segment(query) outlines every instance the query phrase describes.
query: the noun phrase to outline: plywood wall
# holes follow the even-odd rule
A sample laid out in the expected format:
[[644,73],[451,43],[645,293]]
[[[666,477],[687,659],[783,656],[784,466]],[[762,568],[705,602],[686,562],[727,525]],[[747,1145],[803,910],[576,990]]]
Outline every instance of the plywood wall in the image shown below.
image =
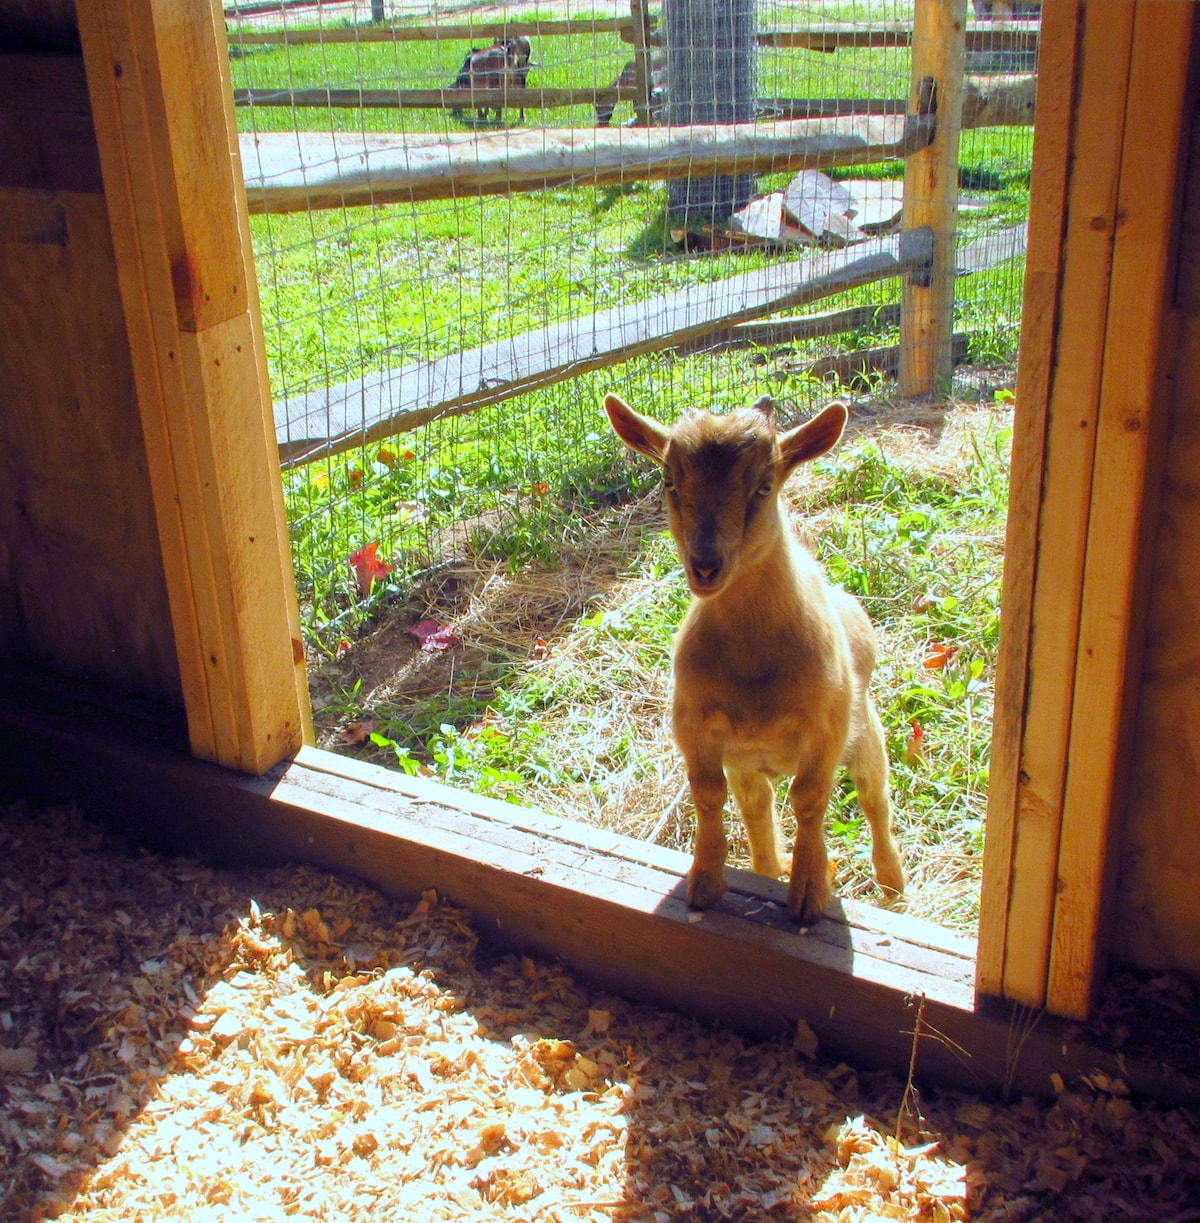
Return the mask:
[[1134,760],[1119,889],[1119,916],[1114,934],[1117,958],[1147,969],[1183,969],[1200,976],[1200,124],[1193,115],[1175,293],[1182,316],[1182,332],[1171,396],[1169,429],[1154,547],[1145,655],[1139,704],[1133,726]]
[[101,189],[82,61],[73,55],[0,53],[0,660],[36,664],[85,683],[98,680],[134,694],[178,704],[179,676],[108,215]]

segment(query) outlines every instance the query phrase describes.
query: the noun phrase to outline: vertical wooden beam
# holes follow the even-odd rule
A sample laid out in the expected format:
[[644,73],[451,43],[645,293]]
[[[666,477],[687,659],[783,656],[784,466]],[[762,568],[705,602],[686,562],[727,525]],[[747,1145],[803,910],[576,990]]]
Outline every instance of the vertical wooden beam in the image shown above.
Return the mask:
[[258,773],[294,751],[311,733],[300,635],[283,508],[221,10],[216,0],[180,6],[154,0],[92,0],[79,6],[80,31],[134,370],[190,734],[195,755]]
[[[1068,160],[1069,167],[1056,331],[1051,352],[1034,356],[1035,332],[1022,345],[1022,363],[1049,360],[1048,402],[1044,409],[1019,386],[1017,414],[1046,410],[1044,470],[1037,479],[1040,503],[1034,523],[1012,523],[1015,531],[1037,529],[1029,647],[1023,675],[1006,672],[1007,683],[1026,685],[1014,805],[1008,812],[1000,805],[1011,800],[1002,783],[989,804],[989,854],[995,815],[997,839],[1011,821],[1011,853],[1001,935],[1000,890],[993,886],[985,921],[981,917],[981,985],[1032,1007],[1045,1001],[1074,680],[1075,659],[1114,233],[1135,0],[1105,0],[1100,13],[1085,4],[1077,25],[1078,65]],[[1049,3],[1043,10],[1043,23],[1053,47],[1064,5]],[[993,885],[1001,862],[987,863]],[[1026,306],[1041,286],[1027,285]],[[996,959],[1002,944],[1002,968]],[[1047,75],[1044,89],[1054,88]]]
[[952,350],[955,268],[955,241],[958,203],[958,158],[965,51],[966,0],[916,0],[914,19],[910,113],[927,108],[931,100],[936,109],[937,129],[934,141],[925,149],[907,159],[904,186],[903,228],[928,227],[934,232],[934,253],[931,271],[904,278],[900,344],[899,393],[906,397],[929,396],[949,385],[953,367]]
[[1039,116],[1035,131],[1028,244],[1012,453],[993,735],[977,961],[977,989],[986,994],[1002,995],[1018,817],[1018,796],[1026,713],[1034,590],[1050,400],[1058,331],[1071,144],[1077,84],[1077,53],[1083,26],[1079,0],[1047,0],[1042,13],[1037,101]]
[[1116,214],[1116,230],[1097,425],[1070,732],[1069,762],[1059,847],[1047,1007],[1060,1016],[1086,1018],[1104,956],[1120,837],[1119,812],[1132,744],[1143,631],[1145,581],[1149,564],[1149,528],[1157,507],[1157,473],[1169,417],[1170,397],[1163,370],[1171,363],[1178,331],[1178,314],[1170,305],[1181,154],[1191,116],[1187,103],[1195,6],[1156,0],[1143,0],[1136,8]]
[[653,85],[652,52],[650,41],[650,19],[645,0],[630,0],[634,53],[635,79],[637,94],[634,104],[636,126],[652,126],[651,99]]

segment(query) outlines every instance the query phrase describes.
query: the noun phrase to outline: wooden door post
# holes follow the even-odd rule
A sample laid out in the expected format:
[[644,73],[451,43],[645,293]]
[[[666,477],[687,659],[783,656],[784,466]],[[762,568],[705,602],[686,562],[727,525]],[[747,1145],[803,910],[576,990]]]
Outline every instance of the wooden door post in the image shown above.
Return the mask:
[[176,6],[144,0],[92,0],[79,6],[80,32],[144,437],[192,749],[196,756],[259,773],[295,751],[311,735],[306,681],[228,66],[224,20],[218,0]]
[[899,374],[899,394],[911,398],[934,395],[948,386],[951,379],[955,273],[955,244],[958,201],[958,158],[965,51],[966,0],[917,0],[915,8],[909,112],[935,109],[937,124],[935,139],[928,147],[907,159],[904,186],[903,229],[908,230],[927,226],[934,232],[934,254],[930,273],[909,274],[903,287]]

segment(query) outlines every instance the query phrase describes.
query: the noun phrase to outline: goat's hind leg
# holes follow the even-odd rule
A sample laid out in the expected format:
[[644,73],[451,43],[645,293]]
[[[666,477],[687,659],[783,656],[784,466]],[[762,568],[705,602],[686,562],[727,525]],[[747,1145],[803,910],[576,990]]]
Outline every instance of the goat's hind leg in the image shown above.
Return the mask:
[[884,730],[873,703],[865,698],[859,737],[847,759],[847,768],[856,787],[860,804],[871,829],[873,870],[876,882],[885,893],[895,897],[904,891],[905,879],[902,862],[893,834],[890,798],[889,768]]
[[743,772],[729,769],[728,781],[747,831],[750,848],[752,868],[756,873],[778,879],[785,871],[775,810],[773,783],[767,776],[757,771]]

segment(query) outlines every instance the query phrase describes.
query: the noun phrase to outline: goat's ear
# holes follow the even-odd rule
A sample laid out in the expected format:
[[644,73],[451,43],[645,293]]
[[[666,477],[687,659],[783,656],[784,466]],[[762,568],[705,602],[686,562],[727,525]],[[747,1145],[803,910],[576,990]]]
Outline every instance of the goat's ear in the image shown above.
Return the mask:
[[848,411],[843,403],[836,401],[831,403],[817,416],[782,435],[779,440],[782,461],[789,472],[801,463],[814,459],[826,453],[836,445],[842,434],[848,418]]
[[604,406],[614,431],[630,448],[662,464],[669,431],[658,422],[635,411],[616,395],[610,393],[605,397]]

